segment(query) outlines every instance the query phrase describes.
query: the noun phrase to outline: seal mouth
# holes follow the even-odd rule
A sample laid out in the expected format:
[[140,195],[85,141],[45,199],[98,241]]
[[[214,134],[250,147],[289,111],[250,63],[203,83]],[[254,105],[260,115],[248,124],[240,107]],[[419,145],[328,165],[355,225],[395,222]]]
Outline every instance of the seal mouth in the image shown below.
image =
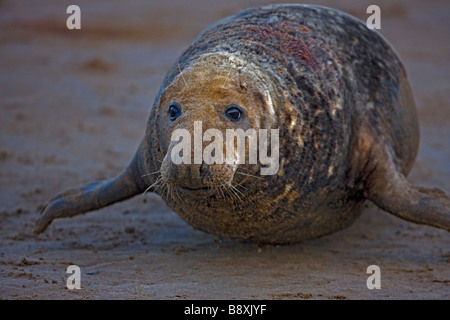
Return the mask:
[[185,190],[194,191],[206,191],[210,189],[211,188],[207,186],[198,188],[193,188],[185,186],[181,186],[180,188]]

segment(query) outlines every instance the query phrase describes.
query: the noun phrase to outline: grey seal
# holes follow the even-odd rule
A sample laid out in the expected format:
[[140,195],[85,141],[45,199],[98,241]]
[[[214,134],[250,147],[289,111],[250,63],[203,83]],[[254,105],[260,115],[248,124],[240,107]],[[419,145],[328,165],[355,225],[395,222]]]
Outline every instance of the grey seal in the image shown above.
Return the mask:
[[[47,203],[35,227],[35,233],[43,232],[54,218],[69,217],[107,206],[145,192],[155,192],[182,218],[197,228],[239,240],[248,240],[263,243],[288,243],[329,234],[347,227],[360,215],[365,203],[372,203],[384,210],[408,221],[432,226],[450,231],[450,199],[442,190],[415,186],[405,179],[417,155],[419,136],[418,122],[413,97],[404,67],[394,49],[378,32],[368,29],[364,23],[343,12],[324,7],[308,5],[271,5],[249,9],[221,20],[204,30],[181,55],[169,71],[151,109],[145,136],[129,166],[115,178],[90,184],[63,192]],[[177,128],[193,132],[195,121],[202,121],[202,133],[209,127],[223,132],[228,128],[279,129],[279,169],[274,175],[260,175],[262,164],[211,163],[175,164],[170,156],[176,145],[170,136]]]

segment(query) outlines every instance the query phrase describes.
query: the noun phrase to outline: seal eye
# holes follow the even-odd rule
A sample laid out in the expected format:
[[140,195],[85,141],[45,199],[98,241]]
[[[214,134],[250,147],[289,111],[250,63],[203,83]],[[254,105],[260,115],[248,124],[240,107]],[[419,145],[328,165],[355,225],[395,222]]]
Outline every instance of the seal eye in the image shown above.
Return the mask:
[[231,120],[234,121],[239,121],[242,117],[243,113],[241,108],[239,106],[235,105],[232,105],[228,106],[225,112],[226,116]]
[[169,108],[169,112],[168,112],[170,121],[173,121],[178,118],[181,114],[181,106],[178,104],[174,102],[172,102]]

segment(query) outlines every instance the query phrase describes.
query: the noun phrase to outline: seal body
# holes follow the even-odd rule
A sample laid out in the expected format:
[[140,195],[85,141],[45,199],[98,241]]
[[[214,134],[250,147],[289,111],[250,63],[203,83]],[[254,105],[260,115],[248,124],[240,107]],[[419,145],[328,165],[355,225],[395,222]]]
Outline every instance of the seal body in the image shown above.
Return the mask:
[[[364,117],[385,131],[381,133],[391,145],[405,172],[409,169],[417,152],[418,128],[412,99],[399,84],[406,81],[405,71],[393,50],[379,34],[370,30],[361,22],[349,16],[325,8],[298,6],[275,6],[250,10],[217,23],[203,32],[184,53],[166,78],[161,91],[161,96],[180,74],[188,71],[199,59],[201,67],[212,73],[218,69],[239,70],[271,85],[262,104],[250,105],[252,109],[263,108],[266,115],[277,120],[270,125],[280,129],[280,170],[276,175],[264,177],[263,181],[246,177],[244,203],[230,199],[214,199],[183,194],[182,201],[161,195],[173,210],[188,222],[201,229],[239,239],[247,239],[266,242],[282,242],[314,237],[338,230],[350,224],[360,213],[365,197],[347,178],[353,161],[358,118]],[[158,108],[154,108],[150,119],[148,136],[163,136],[158,129],[156,116]],[[195,79],[185,74],[177,87],[192,86]],[[196,83],[195,89],[209,85],[208,77],[202,76],[203,83]],[[170,98],[162,102],[157,100],[156,105],[163,105],[176,99],[169,93]],[[401,94],[408,96],[403,106],[398,102]],[[162,160],[167,151],[163,149],[158,158]],[[205,97],[195,105],[200,109]],[[270,110],[269,97],[271,97],[274,110]],[[199,93],[189,92],[186,96],[192,97]],[[405,112],[410,117],[401,117]],[[266,79],[259,74],[266,73]]]
[[[419,134],[414,102],[404,67],[393,49],[379,33],[368,29],[364,23],[342,12],[329,8],[305,5],[274,5],[247,10],[217,22],[205,30],[186,50],[169,71],[151,109],[146,134],[130,166],[118,178],[67,191],[48,204],[36,228],[37,233],[43,231],[54,217],[75,215],[125,199],[146,190],[158,193],[171,208],[185,220],[197,228],[236,239],[270,243],[287,243],[328,234],[349,226],[360,214],[367,200],[392,213],[411,221],[450,229],[448,196],[440,190],[419,188],[411,185],[405,179],[417,154]],[[174,163],[171,156],[176,145],[170,136],[177,129],[195,132],[195,121],[203,123],[202,134],[209,127],[224,133],[228,129],[279,129],[279,168],[273,175],[260,176],[261,164]],[[230,121],[224,116],[230,106],[238,106],[239,121]]]

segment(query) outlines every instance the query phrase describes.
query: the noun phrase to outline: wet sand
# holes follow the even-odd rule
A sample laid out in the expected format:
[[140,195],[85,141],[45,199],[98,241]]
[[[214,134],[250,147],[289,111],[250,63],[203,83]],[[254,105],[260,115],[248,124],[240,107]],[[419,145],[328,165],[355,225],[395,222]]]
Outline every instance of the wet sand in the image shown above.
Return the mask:
[[[194,229],[182,220],[155,195],[147,194],[85,215],[54,221],[46,233],[36,236],[32,234],[32,228],[43,204],[61,190],[76,185],[116,175],[127,165],[143,135],[148,114],[166,71],[186,46],[210,23],[248,7],[270,3],[266,1],[131,1],[91,1],[80,4],[82,15],[82,31],[69,31],[66,27],[66,8],[72,2],[51,0],[39,5],[28,2],[0,1],[0,298],[5,299],[450,299],[450,234],[445,231],[408,223],[375,208],[367,209],[354,225],[330,236],[286,246],[268,246],[232,241]],[[420,151],[408,180],[423,186],[436,186],[450,193],[450,3],[446,1],[381,1],[381,32],[394,46],[404,61],[412,86],[421,123]],[[356,7],[352,1],[321,1],[317,4],[332,6],[366,20],[366,9],[372,1],[359,1]],[[81,290],[66,289],[66,268],[73,263],[81,267]],[[381,268],[381,290],[368,290],[366,268],[374,264]]]

